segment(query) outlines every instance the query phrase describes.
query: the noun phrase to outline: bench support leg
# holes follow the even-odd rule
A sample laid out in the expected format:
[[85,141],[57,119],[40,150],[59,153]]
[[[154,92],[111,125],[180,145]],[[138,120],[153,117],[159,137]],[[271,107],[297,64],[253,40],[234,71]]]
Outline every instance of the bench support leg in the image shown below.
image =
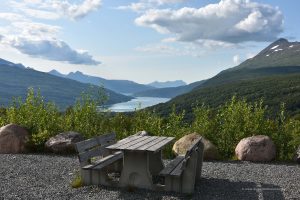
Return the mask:
[[181,187],[182,187],[181,183],[182,183],[180,175],[179,177],[166,176],[165,179],[165,190],[171,192],[171,191],[180,193],[181,191]]
[[83,183],[83,185],[87,186],[90,185],[103,185],[108,186],[110,185],[108,179],[107,173],[105,171],[101,170],[81,170],[81,175]]
[[91,170],[81,170],[81,176],[83,184],[83,185],[87,186],[92,184],[92,174]]
[[204,146],[203,142],[200,142],[198,148],[198,158],[197,162],[196,177],[196,182],[200,182],[202,169],[203,161]]
[[148,155],[149,153],[149,168],[151,175],[158,175],[160,171],[164,168],[164,165],[162,159],[162,151],[159,151],[155,153],[150,153],[149,151]]

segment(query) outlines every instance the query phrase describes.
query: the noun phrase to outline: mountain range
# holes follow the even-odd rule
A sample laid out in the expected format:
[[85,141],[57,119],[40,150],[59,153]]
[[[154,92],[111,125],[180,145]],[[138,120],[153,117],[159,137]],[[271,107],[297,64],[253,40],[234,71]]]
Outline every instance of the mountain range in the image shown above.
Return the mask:
[[[79,98],[82,92],[90,92],[91,94],[95,94],[99,91],[100,87],[89,84],[82,83],[77,81],[61,77],[56,76],[46,73],[37,71],[33,69],[24,67],[22,64],[15,64],[6,60],[0,59],[0,106],[7,106],[12,101],[13,97],[20,97],[23,99],[26,97],[27,91],[29,87],[32,87],[36,90],[40,89],[41,94],[45,99],[47,101],[52,101],[56,103],[62,110],[75,103],[76,99]],[[109,98],[107,104],[119,103],[120,102],[129,101],[133,97],[122,95],[108,89],[105,89],[105,93]]]
[[53,70],[48,73],[40,72],[23,65],[0,59],[0,105],[7,106],[13,97],[20,97],[25,98],[28,87],[39,88],[42,95],[48,101],[54,101],[59,107],[63,109],[73,104],[83,91],[88,91],[95,93],[100,88],[99,85],[104,86],[106,94],[110,97],[107,104],[129,101],[132,97],[127,96],[117,93],[129,93],[135,96],[142,96],[163,97],[172,98],[171,101],[148,108],[149,109],[154,109],[161,114],[165,115],[171,112],[172,105],[175,104],[178,111],[185,110],[188,116],[195,105],[205,103],[213,108],[217,107],[235,95],[240,98],[245,98],[250,101],[257,101],[263,98],[266,105],[269,105],[271,113],[274,113],[282,102],[286,102],[286,107],[289,114],[300,118],[300,42],[290,42],[285,39],[279,39],[264,49],[254,57],[245,61],[239,65],[221,72],[215,76],[209,79],[195,82],[187,85],[183,81],[163,82],[155,82],[145,85],[126,80],[109,80],[99,77],[86,75],[81,72],[72,72],[65,75],[55,70]]
[[133,94],[133,96],[138,97],[152,97],[169,98],[173,98],[179,95],[189,92],[194,88],[198,86],[199,86],[205,82],[205,80],[200,81],[194,82],[193,83],[176,87],[157,88],[143,91],[139,92]]
[[126,80],[109,80],[99,77],[87,75],[79,71],[73,72],[68,73],[70,74],[63,74],[55,70],[52,70],[48,73],[56,76],[74,80],[84,83],[87,83],[99,86],[103,86],[103,87],[118,93],[126,94],[130,94],[146,90],[153,89],[154,87],[147,85],[140,84],[132,81]]
[[184,86],[187,84],[184,81],[180,80],[177,80],[173,81],[169,81],[163,82],[155,81],[151,83],[147,84],[148,85],[155,88],[164,88],[175,87]]
[[194,88],[190,92],[180,95],[165,103],[154,106],[148,109],[154,109],[162,115],[166,115],[171,112],[173,104],[175,104],[178,112],[184,110],[189,114],[195,105],[204,103],[214,108],[215,108],[227,101],[235,95],[240,98],[245,98],[249,101],[258,101],[263,98],[265,104],[269,106],[270,113],[275,113],[283,101],[286,105],[286,108],[289,114],[295,116],[300,116],[300,42],[290,42],[285,39],[279,39],[264,49],[254,57],[245,61],[237,66],[223,71]]

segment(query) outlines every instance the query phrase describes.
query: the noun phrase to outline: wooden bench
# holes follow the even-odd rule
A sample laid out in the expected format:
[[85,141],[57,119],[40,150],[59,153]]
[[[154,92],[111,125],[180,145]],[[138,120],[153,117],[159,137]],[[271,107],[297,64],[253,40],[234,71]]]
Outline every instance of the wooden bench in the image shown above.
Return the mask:
[[163,176],[165,180],[165,184],[164,189],[167,191],[171,191],[191,194],[194,190],[195,182],[200,180],[202,167],[203,157],[203,152],[204,146],[202,142],[202,138],[198,138],[192,145],[184,156],[178,156],[173,160],[160,172],[160,176]]
[[116,142],[116,134],[114,133],[103,135],[79,142],[75,144],[78,155],[79,160],[81,169],[81,175],[84,185],[111,185],[113,184],[108,176],[108,173],[114,171],[120,171],[122,164],[123,153],[120,151],[113,152],[105,148],[106,147]]

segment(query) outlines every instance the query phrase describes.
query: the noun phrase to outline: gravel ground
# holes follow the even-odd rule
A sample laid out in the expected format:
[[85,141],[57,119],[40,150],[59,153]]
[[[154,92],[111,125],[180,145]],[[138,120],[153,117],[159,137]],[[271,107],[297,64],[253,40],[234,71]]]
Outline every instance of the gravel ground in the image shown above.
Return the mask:
[[199,199],[203,200],[208,199],[228,199],[232,200],[237,199],[265,200],[290,199],[300,199],[300,165],[283,163],[276,163],[268,164],[244,162],[204,162],[202,174],[202,179],[196,188],[194,195],[189,196],[185,196],[173,193],[153,192],[145,190],[136,190],[132,192],[115,188],[96,186],[83,187],[78,189],[74,189],[70,187],[70,182],[74,177],[79,166],[77,157],[73,156],[33,155],[0,155],[0,199],[85,199],[156,199],[160,200],[169,199]]

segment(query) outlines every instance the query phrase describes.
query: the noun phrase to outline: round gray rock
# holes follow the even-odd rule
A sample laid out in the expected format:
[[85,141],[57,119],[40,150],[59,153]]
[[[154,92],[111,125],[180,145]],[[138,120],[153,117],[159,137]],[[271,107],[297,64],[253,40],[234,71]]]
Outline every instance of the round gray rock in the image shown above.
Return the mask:
[[3,154],[8,154],[25,153],[29,151],[26,147],[26,142],[27,144],[29,138],[29,134],[27,130],[24,128],[18,125],[14,124],[9,124],[0,128],[0,153]]
[[[174,143],[172,150],[177,155],[185,155],[185,154],[189,148],[193,143],[195,140],[201,137],[202,136],[196,133],[192,133],[184,136]],[[206,138],[202,137],[202,141],[204,145],[204,152],[203,159],[206,160],[215,160],[219,158],[219,154],[217,149],[215,145],[208,140]]]
[[276,155],[276,149],[275,145],[271,139],[270,137],[262,135],[258,135],[256,136],[248,137],[241,140],[236,147],[235,152],[236,155],[239,160],[247,161],[262,162],[266,162],[270,161],[274,159]]
[[67,153],[75,153],[75,143],[79,142],[85,139],[83,137],[80,133],[69,131],[71,132],[67,132],[61,133],[55,136],[50,138],[45,144],[45,149],[54,153],[62,154]]

